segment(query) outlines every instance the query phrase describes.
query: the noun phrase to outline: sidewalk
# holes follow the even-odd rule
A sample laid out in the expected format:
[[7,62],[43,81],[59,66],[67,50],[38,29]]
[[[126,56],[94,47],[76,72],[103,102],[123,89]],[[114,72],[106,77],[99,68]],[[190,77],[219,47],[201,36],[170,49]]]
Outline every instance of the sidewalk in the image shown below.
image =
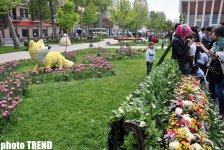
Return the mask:
[[[28,51],[20,51],[22,52],[17,52],[2,54],[0,54],[0,63],[2,63],[15,60],[26,59],[30,59],[30,56]],[[100,42],[92,43],[94,47],[114,48],[120,48],[120,46],[106,46],[106,43],[109,42],[111,43],[109,44],[114,44],[118,43],[118,41],[113,39],[105,39],[105,40]],[[90,43],[83,43],[81,44],[74,44],[70,46],[68,46],[66,51],[70,51],[84,49],[89,48]],[[50,51],[64,52],[66,47],[65,46],[55,45],[51,45],[51,47]],[[148,46],[132,46],[132,48],[136,49],[145,48]],[[157,47],[155,48],[159,48],[161,47]]]

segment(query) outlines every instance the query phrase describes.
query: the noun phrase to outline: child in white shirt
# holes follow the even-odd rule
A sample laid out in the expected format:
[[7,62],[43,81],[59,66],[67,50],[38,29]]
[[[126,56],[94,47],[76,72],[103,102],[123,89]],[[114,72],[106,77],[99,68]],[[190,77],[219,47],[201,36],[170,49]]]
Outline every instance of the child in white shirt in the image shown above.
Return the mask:
[[147,71],[147,75],[149,75],[151,71],[153,64],[153,63],[155,60],[156,56],[154,48],[154,43],[152,42],[151,41],[148,45],[148,49],[145,54],[146,61]]

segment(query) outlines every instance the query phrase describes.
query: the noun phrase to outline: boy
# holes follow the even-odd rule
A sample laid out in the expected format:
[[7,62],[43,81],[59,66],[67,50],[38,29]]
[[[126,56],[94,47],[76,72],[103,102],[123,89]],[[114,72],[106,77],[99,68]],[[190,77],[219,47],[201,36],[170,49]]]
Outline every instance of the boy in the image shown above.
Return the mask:
[[145,54],[146,62],[147,70],[147,74],[148,76],[151,71],[153,63],[155,60],[156,56],[154,48],[154,43],[152,42],[151,41],[148,45],[148,49]]
[[166,42],[166,40],[163,36],[162,41],[162,47],[161,48],[163,49]]

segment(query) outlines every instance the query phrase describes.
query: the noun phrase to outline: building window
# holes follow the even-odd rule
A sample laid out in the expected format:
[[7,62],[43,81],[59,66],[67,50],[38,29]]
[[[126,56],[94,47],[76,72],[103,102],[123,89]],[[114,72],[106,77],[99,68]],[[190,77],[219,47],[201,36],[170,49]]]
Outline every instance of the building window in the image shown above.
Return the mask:
[[33,37],[39,37],[39,34],[38,29],[33,29]]
[[194,26],[195,15],[190,15],[190,19],[189,24],[190,26]]
[[212,24],[217,24],[218,22],[218,14],[213,14],[212,20]]
[[28,11],[29,10],[25,9],[20,8],[20,17],[24,18],[28,18]]
[[27,29],[22,29],[22,37],[28,37],[29,35],[29,30]]
[[210,20],[210,14],[205,14],[204,17],[204,25],[205,27],[209,26]]
[[49,36],[48,35],[47,29],[43,29],[43,33],[45,36]]
[[220,22],[224,22],[224,15],[222,14],[221,13],[221,18]]
[[200,14],[197,15],[196,26],[201,27],[202,21],[202,15]]
[[13,8],[12,11],[12,18],[13,20],[17,20],[16,9],[17,8]]

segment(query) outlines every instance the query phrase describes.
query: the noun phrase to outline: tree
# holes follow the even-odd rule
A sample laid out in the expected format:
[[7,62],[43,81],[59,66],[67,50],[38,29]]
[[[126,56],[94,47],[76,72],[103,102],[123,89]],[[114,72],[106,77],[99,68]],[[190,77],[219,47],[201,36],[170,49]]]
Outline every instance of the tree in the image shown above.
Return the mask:
[[51,15],[49,8],[48,0],[27,0],[28,2],[29,12],[31,16],[31,19],[34,20],[39,20],[40,24],[39,32],[40,38],[43,38],[43,22],[44,20],[48,20],[50,17],[50,13]]
[[83,22],[87,27],[87,33],[88,35],[88,30],[89,26],[90,26],[96,23],[98,19],[97,14],[97,10],[96,6],[92,3],[90,3],[87,7],[86,5],[85,11],[83,17]]
[[171,20],[167,20],[164,25],[164,28],[166,32],[168,32],[172,30],[173,30],[173,26],[174,26],[173,22]]
[[12,22],[12,20],[10,16],[10,15],[12,8],[14,8],[19,4],[20,0],[13,0],[15,1],[7,0],[3,0],[5,1],[0,1],[0,14],[4,15],[5,18],[11,34],[12,40],[13,38],[13,43],[15,48],[20,48],[20,43],[18,39],[17,35],[15,31],[14,26]]
[[77,13],[75,13],[75,5],[72,0],[68,0],[64,5],[59,8],[57,15],[57,21],[59,25],[63,30],[66,34],[69,31],[71,31],[75,23],[77,23],[79,20],[79,14]]
[[55,16],[57,11],[59,7],[59,1],[57,0],[47,0],[49,1],[49,5],[51,14],[51,20],[52,24],[53,32],[52,38],[57,39],[56,27],[55,24]]
[[184,24],[186,20],[184,19],[186,18],[184,13],[181,13],[179,17],[179,22],[182,24]]
[[146,23],[148,19],[148,6],[143,4],[144,3],[139,3],[136,1],[135,1],[130,14],[127,16],[128,22],[127,20],[128,28],[128,29],[133,30],[136,32],[137,32],[137,30],[143,27]]
[[100,20],[98,21],[100,21],[99,24],[102,28],[103,24],[102,26],[103,23],[103,20],[102,19],[104,14],[108,9],[111,4],[112,4],[112,0],[93,0],[97,8],[97,10],[99,13]]
[[147,28],[150,29],[158,30],[159,31],[163,31],[165,27],[164,25],[166,22],[166,17],[164,12],[158,12],[152,11],[150,14],[149,19],[147,24]]
[[122,32],[124,36],[124,29],[130,25],[130,20],[133,20],[131,19],[130,19],[133,14],[132,12],[131,14],[131,5],[129,0],[117,0],[117,4],[116,8],[111,10],[110,15],[111,18],[114,23],[118,25],[122,28]]
[[[107,8],[111,5],[112,1],[113,0],[74,0],[74,3],[79,7],[83,7],[86,11],[86,9],[90,3],[92,3],[96,9],[96,14],[99,14],[100,15],[100,19],[101,19],[99,24],[100,24],[101,27],[102,25],[102,17],[103,13],[104,13],[109,9]],[[80,19],[82,19],[81,17]]]
[[93,0],[94,3],[97,8],[98,12],[103,13],[107,11],[109,6],[112,4],[112,0]]

